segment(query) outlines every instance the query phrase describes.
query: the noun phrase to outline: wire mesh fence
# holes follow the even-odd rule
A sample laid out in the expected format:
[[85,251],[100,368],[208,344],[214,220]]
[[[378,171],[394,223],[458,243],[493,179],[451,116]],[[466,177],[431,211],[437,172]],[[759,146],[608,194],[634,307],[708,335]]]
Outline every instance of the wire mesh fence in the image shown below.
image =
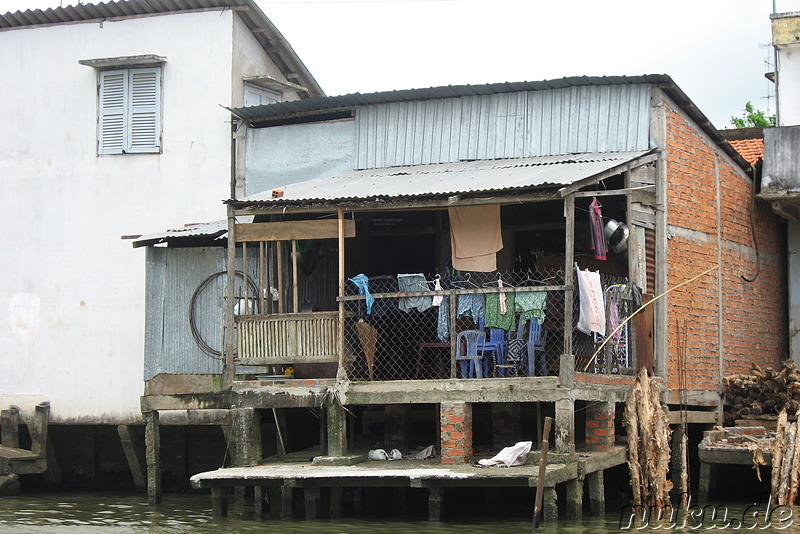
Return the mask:
[[[350,380],[407,380],[558,375],[561,355],[565,352],[565,332],[572,337],[577,370],[599,373],[626,373],[633,368],[632,335],[631,322],[620,329],[593,360],[593,355],[604,339],[600,334],[587,335],[573,329],[580,311],[578,292],[574,292],[573,320],[565,327],[565,285],[563,269],[546,272],[471,273],[447,278],[417,274],[379,276],[348,282],[346,299],[345,352],[346,371]],[[609,329],[624,320],[634,309],[627,300],[618,296],[616,289],[627,285],[627,279],[602,275],[602,279]]]

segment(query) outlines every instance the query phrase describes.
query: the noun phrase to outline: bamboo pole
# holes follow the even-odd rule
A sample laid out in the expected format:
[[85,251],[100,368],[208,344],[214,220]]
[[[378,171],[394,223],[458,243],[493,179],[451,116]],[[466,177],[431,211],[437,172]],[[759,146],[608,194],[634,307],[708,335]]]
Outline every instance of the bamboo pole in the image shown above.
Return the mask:
[[284,293],[285,289],[284,284],[284,259],[283,242],[276,242],[277,252],[277,273],[278,291],[279,295],[278,300],[278,307],[279,313],[285,313],[285,302]]
[[696,276],[677,285],[658,295],[648,302],[645,303],[641,306],[633,313],[620,323],[612,332],[608,334],[603,342],[596,350],[585,367],[584,372],[587,370],[600,352],[614,335],[629,321],[641,311],[645,308],[671,292],[700,278],[705,275],[718,268],[720,266],[716,265]]
[[297,240],[291,240],[292,252],[292,285],[293,307],[293,313],[300,313],[299,298],[299,288],[298,257]]
[[[337,208],[338,226],[338,271],[339,275],[338,292],[340,298],[344,297],[345,291],[345,241],[344,212],[342,208]],[[345,346],[345,301],[339,300],[339,327],[338,331],[339,359],[339,370],[337,376],[344,371]]]

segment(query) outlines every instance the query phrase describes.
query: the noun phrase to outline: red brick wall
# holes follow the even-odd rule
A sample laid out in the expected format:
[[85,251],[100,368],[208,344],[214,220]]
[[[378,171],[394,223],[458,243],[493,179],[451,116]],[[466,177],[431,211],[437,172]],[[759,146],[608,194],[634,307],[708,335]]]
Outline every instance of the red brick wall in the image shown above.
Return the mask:
[[471,403],[442,401],[440,405],[441,439],[441,464],[468,464],[473,453],[472,408]]
[[[720,390],[719,371],[720,338],[719,319],[721,293],[722,324],[723,376],[749,369],[751,361],[763,366],[775,366],[786,357],[785,302],[787,292],[784,265],[784,238],[780,221],[763,202],[757,201],[754,218],[761,261],[761,272],[755,283],[746,283],[741,276],[752,277],[756,271],[756,253],[750,228],[752,186],[716,147],[702,136],[695,125],[668,103],[666,107],[667,139],[668,257],[667,283],[670,288],[720,263],[720,269],[668,295],[667,343],[668,347],[668,384],[671,390],[678,387],[678,352],[685,353],[684,373],[687,389]],[[717,197],[717,167],[719,175],[719,201]]]
[[586,450],[591,451],[607,451],[611,449],[614,444],[615,438],[615,404],[600,402],[587,405],[586,411],[586,429],[585,436]]

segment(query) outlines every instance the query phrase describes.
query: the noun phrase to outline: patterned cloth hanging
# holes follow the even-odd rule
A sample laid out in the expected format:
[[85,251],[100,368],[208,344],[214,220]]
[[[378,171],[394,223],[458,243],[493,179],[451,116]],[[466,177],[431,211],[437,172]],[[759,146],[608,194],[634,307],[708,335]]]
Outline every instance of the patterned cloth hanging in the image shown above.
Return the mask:
[[594,257],[599,260],[606,260],[607,245],[603,229],[603,221],[601,205],[594,197],[589,207],[590,232],[592,239],[592,244],[591,249],[594,253]]

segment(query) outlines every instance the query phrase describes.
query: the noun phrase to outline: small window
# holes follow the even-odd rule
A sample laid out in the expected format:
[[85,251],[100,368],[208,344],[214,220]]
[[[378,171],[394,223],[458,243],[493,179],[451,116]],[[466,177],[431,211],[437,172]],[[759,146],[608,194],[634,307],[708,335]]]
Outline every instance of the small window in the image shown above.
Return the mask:
[[135,68],[99,71],[98,130],[98,154],[118,154],[159,153],[161,149],[161,79],[162,67]]
[[244,84],[244,107],[263,105],[281,102],[282,98],[280,93],[249,84]]

